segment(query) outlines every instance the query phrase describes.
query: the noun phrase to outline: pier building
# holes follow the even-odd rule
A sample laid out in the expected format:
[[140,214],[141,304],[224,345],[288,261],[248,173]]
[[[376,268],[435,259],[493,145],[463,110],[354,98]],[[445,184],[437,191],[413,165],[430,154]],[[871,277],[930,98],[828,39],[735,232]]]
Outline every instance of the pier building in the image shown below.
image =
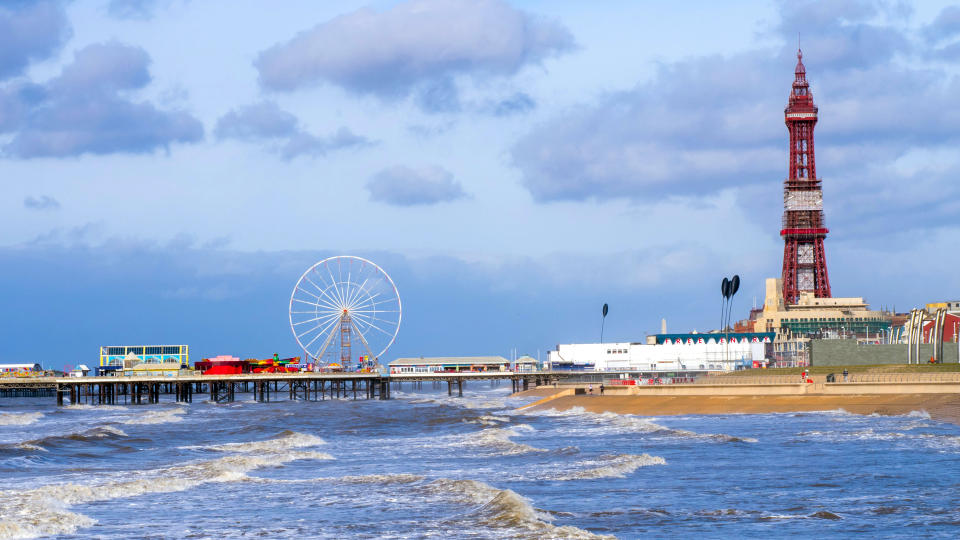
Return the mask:
[[37,363],[5,363],[0,365],[0,377],[30,376],[43,372],[41,365]]
[[178,369],[189,367],[189,349],[187,345],[135,345],[131,346],[101,346],[98,369],[98,373],[102,375],[115,375],[140,364],[166,364],[177,363]]
[[435,357],[399,358],[389,363],[389,370],[391,374],[429,373],[485,372],[511,372],[511,362],[502,356],[477,356],[475,357]]

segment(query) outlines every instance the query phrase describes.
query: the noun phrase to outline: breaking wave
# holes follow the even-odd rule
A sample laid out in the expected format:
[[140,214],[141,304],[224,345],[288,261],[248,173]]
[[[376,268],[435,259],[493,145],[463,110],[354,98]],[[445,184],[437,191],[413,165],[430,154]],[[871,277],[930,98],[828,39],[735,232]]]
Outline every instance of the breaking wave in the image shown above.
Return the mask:
[[71,404],[60,408],[64,410],[81,410],[104,411],[122,411],[129,410],[129,408],[125,406],[115,405],[99,405],[81,404]]
[[583,461],[571,466],[574,470],[555,476],[550,479],[563,481],[572,480],[610,478],[622,478],[642,467],[656,465],[665,465],[666,461],[662,457],[645,454],[636,455],[632,454],[621,454],[604,456],[594,460]]
[[739,437],[723,434],[698,433],[687,430],[670,428],[654,422],[647,418],[610,412],[598,413],[588,412],[582,407],[575,407],[562,411],[551,409],[523,413],[533,415],[555,417],[573,417],[590,421],[593,425],[592,429],[602,427],[614,433],[641,433],[699,440],[707,440],[721,442],[748,443],[756,443],[758,439],[747,437]]
[[880,431],[870,428],[850,432],[822,431],[815,430],[797,433],[797,441],[812,440],[823,440],[833,442],[875,441],[900,442],[907,443],[911,446],[942,451],[955,451],[960,449],[960,436],[949,434],[923,433],[917,433],[910,431],[924,426],[914,426],[909,425],[902,427],[907,432],[893,431]]
[[459,530],[465,523],[487,528],[501,529],[512,538],[524,538],[537,539],[546,537],[557,538],[588,539],[607,538],[573,526],[556,526],[550,523],[551,518],[548,513],[539,511],[530,504],[529,500],[508,489],[501,490],[482,482],[471,480],[438,479],[418,487],[421,491],[461,504],[475,506],[465,514],[456,517],[454,521]]
[[0,413],[0,426],[11,426],[15,425],[20,426],[33,424],[43,417],[43,413],[37,412],[31,412],[27,413]]
[[512,438],[522,433],[535,431],[534,427],[524,424],[505,428],[487,428],[479,431],[456,436],[456,439],[450,446],[488,450],[500,455],[517,455],[535,452],[547,452],[548,450],[513,441]]
[[352,484],[376,484],[380,485],[401,484],[412,484],[424,480],[424,476],[412,474],[398,473],[400,474],[381,474],[350,476],[346,476],[328,479],[334,481]]
[[465,419],[464,423],[478,424],[488,426],[497,426],[501,424],[510,422],[510,417],[491,415],[484,415],[474,419]]
[[158,411],[150,411],[141,415],[120,422],[128,425],[148,425],[157,424],[178,422],[182,420],[187,411],[184,407]]
[[206,446],[201,448],[216,451],[238,453],[259,453],[280,452],[292,449],[312,447],[326,444],[325,440],[315,436],[287,430],[275,438],[261,441],[238,443],[229,443],[220,445]]
[[186,490],[206,483],[235,482],[247,479],[247,473],[255,469],[278,466],[292,461],[305,459],[326,460],[334,459],[330,454],[306,451],[287,452],[281,447],[273,452],[266,452],[260,455],[235,454],[212,460],[140,472],[132,479],[119,479],[105,483],[88,485],[70,483],[49,485],[24,491],[0,491],[0,538],[18,537],[22,538],[71,533],[80,528],[92,525],[94,520],[81,514],[69,511],[68,506],[132,497],[150,493],[166,493]]

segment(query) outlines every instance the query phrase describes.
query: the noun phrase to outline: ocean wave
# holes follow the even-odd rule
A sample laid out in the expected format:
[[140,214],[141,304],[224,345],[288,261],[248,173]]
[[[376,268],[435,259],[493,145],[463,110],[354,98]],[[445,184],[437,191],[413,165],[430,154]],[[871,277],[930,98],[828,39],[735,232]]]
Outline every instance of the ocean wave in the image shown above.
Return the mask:
[[457,516],[452,522],[461,532],[465,526],[474,525],[479,527],[500,529],[513,538],[560,538],[583,539],[612,538],[599,536],[574,526],[556,526],[550,523],[551,518],[548,513],[539,511],[532,506],[529,500],[508,489],[498,489],[488,484],[473,480],[438,479],[418,487],[422,491],[460,504],[477,505],[465,514]]
[[125,411],[130,409],[126,406],[114,405],[100,405],[80,404],[79,403],[65,406],[60,408],[62,410],[80,410],[103,411]]
[[32,451],[36,451],[49,452],[48,450],[38,445],[26,442],[16,444],[14,447],[21,450]]
[[247,479],[247,473],[256,469],[281,465],[291,461],[308,459],[323,460],[334,459],[329,454],[309,451],[287,451],[279,450],[258,455],[237,454],[206,461],[163,468],[138,473],[134,479],[121,479],[99,484],[78,484],[70,483],[49,485],[23,491],[0,491],[0,538],[25,538],[59,534],[68,534],[96,523],[91,518],[68,510],[69,506],[138,496],[149,493],[166,493],[186,490],[206,483],[235,482]]
[[520,404],[528,403],[530,399],[512,397],[508,390],[508,388],[485,391],[472,391],[461,397],[457,396],[435,395],[425,396],[424,394],[395,391],[391,397],[404,400],[412,404],[426,404],[431,403],[441,405],[473,410],[484,409],[502,411],[508,411]]
[[38,439],[27,441],[27,443],[39,445],[59,442],[64,440],[75,441],[93,441],[108,438],[112,438],[129,437],[122,429],[108,425],[102,426],[97,426],[78,432],[62,435],[51,435]]
[[501,424],[510,422],[510,417],[491,415],[484,415],[477,418],[471,419],[464,419],[463,422],[488,426],[497,426]]
[[455,436],[454,441],[448,444],[456,447],[489,450],[499,455],[517,455],[536,452],[547,452],[548,450],[513,441],[512,437],[519,436],[521,433],[535,431],[531,426],[524,424],[505,428],[489,428],[474,432]]
[[570,466],[573,470],[555,476],[549,479],[562,481],[588,479],[615,478],[622,478],[633,472],[638,468],[655,465],[665,465],[666,461],[663,457],[646,454],[621,454],[604,456],[594,460],[586,460]]
[[403,484],[409,484],[418,482],[424,480],[424,476],[413,474],[399,473],[397,474],[376,474],[368,475],[346,476],[331,478],[328,480],[352,484],[376,484],[380,485]]
[[123,430],[109,425],[93,427],[79,432],[64,434],[52,434],[36,439],[0,444],[0,448],[34,451],[49,451],[44,447],[58,447],[65,444],[71,444],[77,442],[84,442],[101,441],[105,439],[124,438],[128,436]]
[[391,474],[351,475],[336,477],[292,478],[249,478],[252,482],[267,484],[302,484],[325,483],[382,486],[414,484],[422,481],[426,478],[420,475],[403,473],[393,473]]
[[286,430],[276,437],[271,439],[260,441],[236,443],[199,447],[190,447],[224,452],[241,453],[255,453],[278,452],[293,449],[317,446],[327,444],[324,440],[317,436]]
[[0,413],[0,426],[20,426],[29,425],[35,423],[44,416],[43,413],[37,412],[29,412],[27,413]]
[[187,413],[186,408],[176,408],[172,409],[155,411],[150,411],[138,416],[121,421],[122,424],[133,425],[148,425],[157,424],[178,422],[183,419],[183,415]]
[[[670,428],[657,423],[648,418],[609,412],[595,413],[587,411],[582,407],[573,407],[567,410],[559,411],[554,409],[526,412],[524,414],[553,417],[573,417],[590,421],[593,425],[587,427],[587,430],[605,429],[617,433],[639,433],[707,441],[742,443],[756,443],[758,439],[747,437],[740,437],[724,434],[699,433],[687,430]],[[565,429],[569,434],[570,430]]]
[[880,431],[870,428],[846,432],[833,430],[829,431],[822,431],[816,430],[797,433],[798,441],[813,439],[832,442],[879,441],[895,442],[902,441],[909,444],[913,447],[926,448],[941,451],[955,451],[960,449],[960,436],[949,434],[925,433],[917,433],[911,431],[923,426],[908,426],[902,428],[907,432],[895,431]]
[[761,521],[773,521],[799,519],[815,519],[838,520],[842,520],[842,517],[832,512],[824,510],[820,510],[811,514],[770,514],[764,515],[758,518]]

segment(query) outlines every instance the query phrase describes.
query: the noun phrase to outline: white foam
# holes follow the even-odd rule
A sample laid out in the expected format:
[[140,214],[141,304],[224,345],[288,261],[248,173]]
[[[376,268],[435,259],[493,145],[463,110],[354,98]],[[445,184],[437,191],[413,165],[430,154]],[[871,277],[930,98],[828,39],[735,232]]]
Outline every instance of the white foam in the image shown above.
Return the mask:
[[19,426],[28,425],[35,423],[44,416],[43,413],[37,412],[29,412],[27,413],[0,413],[0,426],[11,426],[15,425]]

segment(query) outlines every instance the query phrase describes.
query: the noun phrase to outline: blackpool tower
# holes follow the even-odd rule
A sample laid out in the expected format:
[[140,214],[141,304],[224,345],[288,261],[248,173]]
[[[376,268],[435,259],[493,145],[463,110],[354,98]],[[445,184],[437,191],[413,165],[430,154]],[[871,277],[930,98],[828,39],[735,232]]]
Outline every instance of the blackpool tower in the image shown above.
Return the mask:
[[784,240],[784,249],[782,279],[784,301],[788,304],[796,304],[801,292],[812,292],[817,297],[830,297],[831,293],[824,249],[824,240],[828,232],[824,225],[821,181],[816,175],[814,144],[814,127],[817,121],[817,113],[805,74],[805,68],[802,61],[802,51],[798,51],[798,57],[792,89],[785,112],[785,122],[789,132],[789,173],[784,185],[784,211],[781,235]]

